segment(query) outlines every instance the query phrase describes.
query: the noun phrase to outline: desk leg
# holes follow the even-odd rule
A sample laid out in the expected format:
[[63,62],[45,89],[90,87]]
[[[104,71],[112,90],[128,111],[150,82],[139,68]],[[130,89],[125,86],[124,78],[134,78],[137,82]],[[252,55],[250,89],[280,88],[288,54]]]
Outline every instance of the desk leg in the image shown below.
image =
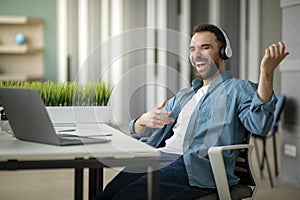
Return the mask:
[[75,189],[74,193],[75,197],[73,198],[76,200],[82,200],[83,198],[83,168],[75,168],[75,186],[74,191]]
[[148,176],[148,200],[158,200],[159,198],[159,171],[157,170],[153,171],[152,168],[149,167]]
[[99,192],[103,190],[103,168],[90,168],[89,171],[89,198],[90,200]]

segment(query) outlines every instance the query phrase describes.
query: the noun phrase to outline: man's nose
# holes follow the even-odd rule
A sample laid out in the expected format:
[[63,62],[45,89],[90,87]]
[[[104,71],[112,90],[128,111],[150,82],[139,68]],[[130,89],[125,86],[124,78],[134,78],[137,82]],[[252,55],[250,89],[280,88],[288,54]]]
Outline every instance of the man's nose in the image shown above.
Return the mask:
[[196,48],[194,54],[194,55],[199,56],[200,56],[204,53],[203,52],[201,48]]
[[203,48],[200,46],[196,46],[195,51],[197,53],[201,53],[202,55],[203,51]]

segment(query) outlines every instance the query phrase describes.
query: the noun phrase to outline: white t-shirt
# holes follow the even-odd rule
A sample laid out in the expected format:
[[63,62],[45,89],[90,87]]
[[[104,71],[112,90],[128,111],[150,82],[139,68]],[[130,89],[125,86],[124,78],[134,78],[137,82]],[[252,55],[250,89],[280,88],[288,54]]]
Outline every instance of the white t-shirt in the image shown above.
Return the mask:
[[188,125],[192,114],[197,105],[200,100],[204,95],[207,92],[209,85],[200,88],[197,92],[185,105],[179,114],[178,117],[177,121],[173,128],[173,132],[174,132],[173,136],[168,139],[165,141],[166,143],[165,147],[159,148],[162,151],[167,153],[178,154],[182,155],[183,153],[183,143],[187,128]]

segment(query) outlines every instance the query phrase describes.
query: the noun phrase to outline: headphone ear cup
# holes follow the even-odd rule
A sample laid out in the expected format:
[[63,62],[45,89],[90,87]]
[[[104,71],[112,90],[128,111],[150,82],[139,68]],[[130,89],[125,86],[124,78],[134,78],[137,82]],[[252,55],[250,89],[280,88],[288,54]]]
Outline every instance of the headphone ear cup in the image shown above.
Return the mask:
[[222,33],[224,37],[225,41],[225,45],[220,48],[220,58],[222,58],[224,60],[228,59],[232,57],[232,51],[231,47],[230,42],[227,35],[222,29],[218,27],[219,29]]
[[228,56],[226,54],[226,50],[224,46],[223,45],[220,49],[220,58],[224,60],[228,59]]

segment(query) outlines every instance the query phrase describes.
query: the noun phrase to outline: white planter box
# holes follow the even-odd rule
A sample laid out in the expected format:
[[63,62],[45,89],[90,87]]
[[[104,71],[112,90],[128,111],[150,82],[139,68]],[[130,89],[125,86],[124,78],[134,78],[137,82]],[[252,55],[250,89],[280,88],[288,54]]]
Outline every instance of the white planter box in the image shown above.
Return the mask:
[[111,120],[112,115],[111,108],[107,106],[63,106],[59,107],[46,107],[48,113],[53,124],[64,124],[68,123],[77,124],[90,124],[105,123],[109,123]]

